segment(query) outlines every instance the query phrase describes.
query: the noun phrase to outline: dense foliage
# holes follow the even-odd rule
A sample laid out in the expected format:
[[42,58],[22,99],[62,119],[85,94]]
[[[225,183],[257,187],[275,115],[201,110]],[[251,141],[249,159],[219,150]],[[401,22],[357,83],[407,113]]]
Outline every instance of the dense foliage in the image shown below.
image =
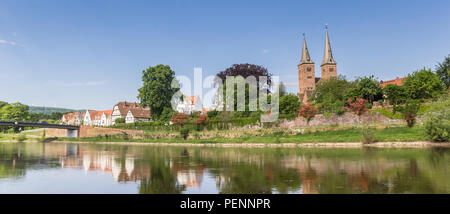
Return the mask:
[[431,104],[426,114],[427,119],[424,123],[425,131],[426,134],[430,140],[441,142],[449,142],[450,140],[450,95],[444,95],[439,99]]
[[279,107],[280,113],[285,114],[292,114],[297,112],[297,111],[300,107],[300,102],[297,96],[293,94],[287,94],[289,95],[281,96],[279,102]]
[[356,80],[356,87],[350,90],[347,94],[347,98],[350,97],[357,97],[362,98],[366,100],[371,104],[373,101],[377,101],[383,98],[382,88],[378,81],[372,76],[368,77],[366,77],[360,78]]
[[158,119],[163,112],[164,108],[171,107],[171,100],[173,96],[180,88],[172,88],[172,82],[175,78],[175,73],[169,66],[160,64],[142,71],[142,76],[143,86],[137,90],[139,93],[137,97],[140,101],[143,106],[150,107],[152,115],[152,117]]
[[319,81],[313,94],[310,99],[318,105],[320,112],[342,113],[346,98],[349,91],[355,88],[356,84],[352,82],[347,81],[344,76],[340,76],[336,78],[323,79]]
[[406,89],[406,93],[407,93],[410,99],[419,99],[421,100],[430,98],[437,97],[443,93],[444,87],[440,79],[436,76],[437,75],[430,70],[432,69],[423,69],[408,75],[404,82],[404,85]]
[[449,88],[450,86],[450,53],[444,60],[443,62],[438,64],[436,67],[436,74],[446,87],[447,88]]

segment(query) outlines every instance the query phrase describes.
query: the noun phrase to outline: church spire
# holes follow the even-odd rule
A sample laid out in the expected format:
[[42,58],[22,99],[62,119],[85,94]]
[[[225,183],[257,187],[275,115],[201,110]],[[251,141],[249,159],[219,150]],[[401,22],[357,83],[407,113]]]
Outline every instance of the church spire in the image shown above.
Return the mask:
[[313,63],[313,62],[310,57],[306,42],[306,38],[304,32],[303,35],[304,39],[303,41],[302,56],[300,62],[300,64],[309,63]]
[[326,24],[326,35],[325,42],[324,57],[322,63],[322,65],[327,64],[336,64],[336,63],[333,58],[332,54],[331,47],[328,34],[328,28]]

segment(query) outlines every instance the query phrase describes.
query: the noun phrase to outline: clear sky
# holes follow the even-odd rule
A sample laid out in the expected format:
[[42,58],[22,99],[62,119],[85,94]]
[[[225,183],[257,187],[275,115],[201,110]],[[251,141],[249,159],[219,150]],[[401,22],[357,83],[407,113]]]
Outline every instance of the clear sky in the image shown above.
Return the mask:
[[[11,102],[19,101],[29,105],[40,105],[81,109],[109,109],[119,101],[136,101],[137,90],[141,85],[141,72],[145,68],[159,64],[167,64],[179,75],[193,76],[194,67],[202,67],[205,75],[213,75],[236,63],[251,63],[265,66],[273,75],[279,75],[283,82],[297,82],[297,65],[301,55],[302,33],[306,33],[309,51],[316,66],[316,76],[320,76],[320,65],[323,55],[325,31],[324,24],[328,24],[333,55],[338,65],[338,72],[351,80],[359,76],[373,75],[383,80],[404,76],[423,67],[433,68],[450,53],[450,1],[381,1],[251,1],[247,0],[233,1],[121,1],[107,0],[103,1],[35,0],[0,0],[0,100]],[[297,92],[297,87],[289,87],[288,91]]]

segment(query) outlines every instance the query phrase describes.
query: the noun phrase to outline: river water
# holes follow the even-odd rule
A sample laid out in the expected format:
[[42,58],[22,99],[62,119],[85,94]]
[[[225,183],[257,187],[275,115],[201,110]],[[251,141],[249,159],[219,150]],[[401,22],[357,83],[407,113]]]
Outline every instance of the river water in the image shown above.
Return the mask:
[[311,193],[450,193],[450,149],[439,148],[429,149],[323,149],[277,148],[211,148],[105,145],[83,144],[0,143],[0,193],[177,193],[292,193],[296,194]]

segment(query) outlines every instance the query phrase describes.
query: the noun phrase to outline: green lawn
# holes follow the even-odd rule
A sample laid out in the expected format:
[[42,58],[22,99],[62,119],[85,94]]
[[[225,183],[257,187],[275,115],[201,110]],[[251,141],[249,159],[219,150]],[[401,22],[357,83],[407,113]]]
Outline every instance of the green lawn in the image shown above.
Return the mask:
[[[360,128],[340,130],[320,131],[309,133],[291,135],[287,135],[280,132],[273,134],[250,135],[246,136],[233,138],[223,137],[214,137],[207,139],[190,139],[186,140],[178,139],[150,139],[146,140],[138,139],[129,139],[129,140],[113,137],[106,138],[102,137],[95,137],[75,139],[76,138],[66,138],[62,140],[75,141],[108,142],[157,142],[178,143],[182,142],[191,143],[296,143],[319,142],[360,142],[361,140],[364,129]],[[427,139],[424,134],[423,127],[417,127],[412,128],[404,127],[389,127],[391,128],[377,129],[373,129],[375,135],[378,142],[400,141],[404,142],[411,141],[426,141]]]

